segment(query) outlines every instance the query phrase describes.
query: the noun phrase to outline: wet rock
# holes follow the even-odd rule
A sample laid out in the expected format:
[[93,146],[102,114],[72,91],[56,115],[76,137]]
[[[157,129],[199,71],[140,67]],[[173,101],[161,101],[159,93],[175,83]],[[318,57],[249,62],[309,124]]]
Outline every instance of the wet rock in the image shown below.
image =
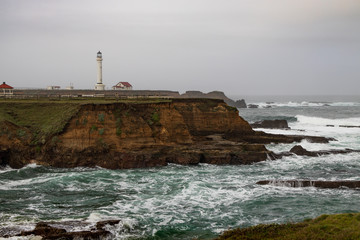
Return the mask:
[[247,108],[247,105],[244,99],[240,99],[242,100],[237,100],[235,103],[235,107],[240,108]]
[[355,152],[360,152],[360,150],[349,149],[337,150],[329,150],[313,151],[309,151],[305,149],[301,146],[299,145],[295,145],[290,151],[290,152],[300,156],[319,156],[333,154],[343,154]]
[[0,168],[1,168],[9,164],[10,154],[10,150],[8,149],[3,149],[5,150],[0,150]]
[[348,128],[360,128],[360,126],[346,125],[339,125],[339,127]]
[[252,134],[243,134],[229,133],[225,134],[225,138],[229,140],[236,141],[244,141],[248,143],[268,144],[273,143],[277,144],[280,143],[287,143],[300,142],[303,140],[307,140],[308,142],[315,143],[328,143],[331,141],[336,141],[336,139],[332,138],[322,137],[318,136],[296,135],[292,135],[272,134],[266,133],[262,131],[256,131]]
[[318,154],[317,153],[308,151],[301,146],[299,145],[297,145],[292,148],[291,148],[290,152],[300,156],[318,156]]
[[327,188],[333,189],[336,188],[352,188],[350,189],[360,188],[360,181],[321,181],[301,180],[262,180],[264,181],[259,181],[255,184],[262,185],[273,185],[277,186],[296,187],[308,187]]
[[[339,125],[339,127],[344,128],[360,128],[360,126],[354,125]],[[335,125],[328,124],[328,125],[325,126],[327,127],[335,127]]]
[[248,104],[248,106],[246,107],[251,108],[258,108],[259,106],[260,105],[252,104]]
[[20,234],[20,236],[37,235],[44,237],[49,236],[62,234],[66,233],[66,230],[64,229],[56,228],[51,226],[46,223],[41,222],[39,223],[38,223],[33,231],[25,231]]
[[104,228],[107,224],[108,225],[112,226],[120,223],[120,220],[105,220],[107,221],[103,221],[97,222],[96,227],[97,230],[104,230]]
[[[92,229],[91,231],[85,231],[67,232],[64,228],[53,227],[59,223],[49,222],[50,223],[42,222],[38,223],[33,231],[24,231],[16,236],[27,236],[31,235],[40,236],[45,240],[56,239],[82,239],[91,240],[108,239],[113,235],[104,228],[107,226],[113,226],[120,223],[120,220],[108,220],[106,221],[97,222],[96,229]],[[63,225],[67,225],[67,222],[64,222]],[[81,225],[82,222],[75,222]],[[69,224],[74,224],[74,222],[69,222]]]
[[254,128],[262,128],[279,129],[290,129],[286,120],[262,120],[264,121],[259,121],[249,125]]

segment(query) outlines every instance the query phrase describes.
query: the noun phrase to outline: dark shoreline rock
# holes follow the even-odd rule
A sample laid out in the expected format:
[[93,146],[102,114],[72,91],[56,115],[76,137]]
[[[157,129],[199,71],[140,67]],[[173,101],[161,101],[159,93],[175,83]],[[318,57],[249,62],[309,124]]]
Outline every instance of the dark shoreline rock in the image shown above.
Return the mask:
[[247,107],[250,108],[254,108],[252,109],[257,108],[259,107],[259,105],[253,104],[248,104]]
[[244,99],[239,100],[235,101],[235,107],[240,108],[247,108],[247,105]]
[[278,120],[266,120],[258,121],[249,125],[253,128],[261,128],[278,129],[290,129],[286,120],[280,120],[276,119]]
[[290,151],[290,152],[300,156],[319,156],[333,154],[343,154],[355,152],[360,152],[360,150],[347,149],[341,150],[329,150],[313,151],[309,151],[305,149],[301,146],[299,145],[295,145]]
[[273,185],[277,186],[296,187],[309,187],[324,188],[328,188],[332,189],[337,188],[349,188],[353,189],[360,188],[360,181],[320,181],[314,180],[316,181],[306,180],[262,180],[264,181],[259,181],[255,184],[262,185]]
[[234,133],[226,133],[224,137],[226,139],[234,141],[244,141],[248,143],[267,144],[276,143],[274,144],[283,143],[289,143],[300,142],[303,140],[307,140],[308,142],[315,143],[328,143],[331,141],[338,141],[336,140],[337,139],[318,136],[298,135],[292,135],[272,134],[266,133],[262,131],[255,131],[254,134],[245,134],[241,135]]
[[67,232],[65,229],[52,226],[53,225],[60,224],[55,222],[40,222],[36,224],[34,230],[30,231],[24,231],[15,236],[28,236],[30,235],[41,236],[43,240],[58,239],[84,239],[91,240],[106,239],[112,237],[112,233],[105,229],[106,226],[114,226],[120,223],[120,220],[107,220],[105,221],[97,222],[95,228],[87,231],[81,231]]

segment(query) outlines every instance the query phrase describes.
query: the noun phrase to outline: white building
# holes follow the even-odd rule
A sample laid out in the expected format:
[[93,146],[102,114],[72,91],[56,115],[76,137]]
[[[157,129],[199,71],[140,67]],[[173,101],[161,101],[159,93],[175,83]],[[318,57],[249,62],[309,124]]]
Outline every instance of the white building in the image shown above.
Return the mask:
[[133,88],[131,84],[127,82],[120,82],[118,83],[111,88],[114,90],[132,90],[132,88]]
[[60,86],[47,86],[47,90],[59,90],[60,88]]
[[0,95],[4,96],[7,95],[13,95],[13,87],[12,87],[8,85],[4,82],[2,82],[4,83],[0,85]]

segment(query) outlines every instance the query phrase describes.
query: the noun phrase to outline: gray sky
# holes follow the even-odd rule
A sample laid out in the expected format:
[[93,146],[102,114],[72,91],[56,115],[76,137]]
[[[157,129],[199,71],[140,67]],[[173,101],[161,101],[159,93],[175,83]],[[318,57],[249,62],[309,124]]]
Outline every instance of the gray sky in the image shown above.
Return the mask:
[[128,81],[137,89],[159,89],[180,91],[193,90],[209,91],[220,90],[228,94],[244,95],[263,94],[269,95],[300,94],[360,94],[360,0],[109,0],[105,1],[91,0],[0,0],[0,42],[2,57],[0,58],[1,82],[5,81],[15,87],[35,87],[44,88],[49,85],[59,85],[63,88],[73,83],[75,88],[92,89],[96,82],[96,54],[99,49],[103,52],[103,81],[108,89],[119,81]]

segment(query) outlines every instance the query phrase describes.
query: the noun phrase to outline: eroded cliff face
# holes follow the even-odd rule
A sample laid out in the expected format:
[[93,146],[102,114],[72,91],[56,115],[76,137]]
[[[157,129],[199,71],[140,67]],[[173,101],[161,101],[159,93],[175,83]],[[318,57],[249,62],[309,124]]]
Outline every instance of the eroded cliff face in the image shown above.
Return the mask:
[[[82,105],[69,121],[62,132],[53,136],[40,146],[32,147],[26,143],[15,141],[3,148],[3,155],[8,156],[6,161],[13,167],[17,167],[34,162],[38,164],[60,167],[97,166],[114,169],[160,166],[170,163],[189,164],[205,163],[220,164],[248,164],[266,159],[269,152],[262,144],[249,144],[243,141],[231,141],[223,139],[224,135],[246,136],[255,134],[249,124],[239,116],[236,108],[230,107],[221,100],[211,99],[175,99],[167,102],[151,103],[130,103],[88,104]],[[0,142],[5,144],[6,140],[0,137]]]
[[138,149],[162,146],[173,146],[181,144],[193,144],[194,140],[194,136],[203,136],[211,134],[236,133],[252,133],[253,131],[248,123],[239,116],[237,110],[228,106],[223,102],[219,100],[174,100],[171,102],[151,104],[129,104],[119,103],[115,104],[87,105],[82,106],[78,114],[71,119],[63,134],[55,137],[56,146],[79,150],[83,150],[90,147],[98,147],[104,145],[108,146],[110,149],[119,151],[131,149]]

